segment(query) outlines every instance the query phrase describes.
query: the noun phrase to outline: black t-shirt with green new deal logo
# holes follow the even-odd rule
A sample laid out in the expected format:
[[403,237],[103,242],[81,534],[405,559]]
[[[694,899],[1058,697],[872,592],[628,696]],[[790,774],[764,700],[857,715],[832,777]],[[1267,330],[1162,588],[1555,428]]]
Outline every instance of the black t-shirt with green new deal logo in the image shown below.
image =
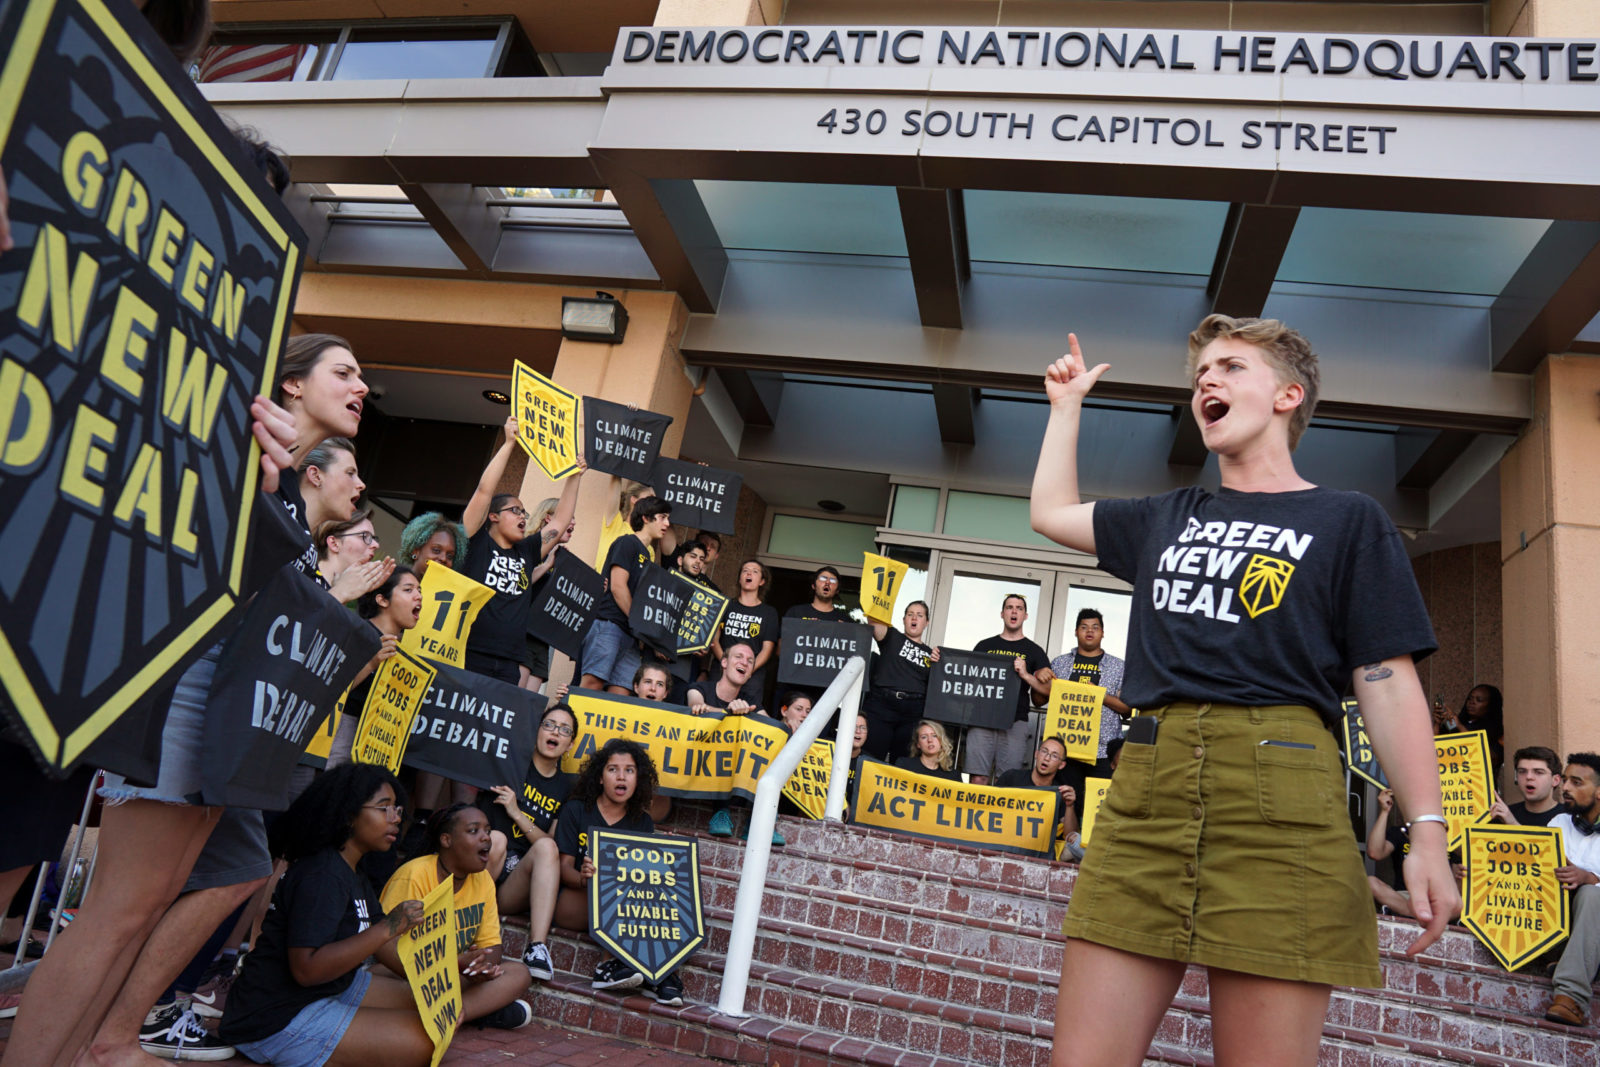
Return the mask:
[[467,642],[469,651],[521,662],[524,655],[527,629],[533,602],[531,575],[541,561],[542,537],[537,530],[509,549],[503,548],[494,541],[487,523],[469,538],[462,571],[464,575],[493,589],[495,595],[485,603],[474,620]]
[[927,690],[932,651],[931,647],[909,638],[892,626],[888,626],[883,639],[878,642],[879,653],[874,662],[871,679],[871,689],[925,694]]
[[1339,702],[1354,668],[1404,654],[1420,659],[1438,647],[1399,532],[1379,505],[1364,494],[1320,488],[1281,493],[1248,493],[1192,487],[1149,498],[1095,502],[1093,521],[1100,568],[1135,585],[1123,700],[1136,707],[1153,708],[1177,701],[1221,702],[1249,706],[1302,705],[1314,708],[1330,723],[1340,718]]

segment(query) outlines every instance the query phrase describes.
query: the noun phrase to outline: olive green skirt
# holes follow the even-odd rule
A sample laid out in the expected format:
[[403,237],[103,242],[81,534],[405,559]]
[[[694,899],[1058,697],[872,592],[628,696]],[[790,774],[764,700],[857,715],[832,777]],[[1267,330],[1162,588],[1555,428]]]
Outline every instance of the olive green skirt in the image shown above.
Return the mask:
[[1156,745],[1126,744],[1096,822],[1063,926],[1064,935],[1139,954],[1288,980],[1381,989],[1375,910],[1348,814],[1340,757],[1335,740],[1314,710],[1299,706],[1247,707],[1215,704],[1175,704],[1151,712],[1160,722]]

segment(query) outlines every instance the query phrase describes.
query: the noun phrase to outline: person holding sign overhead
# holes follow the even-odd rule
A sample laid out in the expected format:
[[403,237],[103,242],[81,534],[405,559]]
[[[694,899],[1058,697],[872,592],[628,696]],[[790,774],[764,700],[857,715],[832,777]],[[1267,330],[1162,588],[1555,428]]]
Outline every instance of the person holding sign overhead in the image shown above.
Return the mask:
[[638,581],[654,558],[653,550],[666,547],[663,540],[670,532],[670,505],[658,497],[646,495],[635,503],[630,523],[633,532],[617,538],[612,544],[602,571],[605,588],[583,643],[581,660],[583,672],[580,684],[585,689],[603,689],[621,695],[628,695],[630,683],[640,661],[640,646],[629,628],[628,621]]
[[964,768],[973,784],[986,785],[1004,771],[1024,766],[1031,731],[1030,712],[1032,706],[1043,702],[1049,695],[1049,679],[1040,673],[1050,665],[1043,648],[1024,635],[1023,626],[1028,617],[1027,599],[1020,593],[1010,593],[1003,598],[1001,614],[1003,629],[1000,634],[980,642],[972,651],[1010,657],[1015,671],[1022,682],[1018,695],[1014,722],[1009,730],[974,727],[968,730]]
[[933,777],[960,782],[961,774],[953,769],[953,746],[943,726],[931,720],[923,720],[917,724],[909,753],[895,761],[894,767]]
[[920,641],[929,624],[929,608],[925,601],[917,600],[907,605],[903,615],[903,631],[881,622],[871,623],[880,654],[873,661],[870,685],[862,701],[861,714],[868,723],[867,753],[875,758],[886,759],[909,749],[917,721],[921,719],[926,696],[931,665],[939,661],[939,650]]
[[1428,706],[1413,664],[1437,646],[1401,537],[1379,504],[1359,494],[1316,487],[1296,473],[1291,453],[1310,421],[1320,383],[1316,357],[1306,339],[1280,322],[1212,314],[1187,338],[1191,410],[1207,449],[1218,455],[1221,489],[1189,487],[1146,500],[1080,500],[1077,447],[1084,398],[1110,365],[1086,366],[1076,335],[1043,378],[1050,413],[1032,485],[1033,529],[1070,548],[1098,555],[1100,568],[1134,586],[1125,701],[1142,709],[1105,800],[1063,924],[1067,939],[1057,1004],[1055,1063],[1139,1063],[1191,963],[1208,967],[1214,1056],[1219,1064],[1314,1065],[1333,984],[1382,987],[1374,911],[1348,821],[1339,753],[1329,726],[1341,719],[1341,697],[1352,687],[1374,747],[1413,825],[1405,878],[1424,930],[1408,949],[1413,955],[1437,939],[1462,904],[1446,860],[1446,823]]

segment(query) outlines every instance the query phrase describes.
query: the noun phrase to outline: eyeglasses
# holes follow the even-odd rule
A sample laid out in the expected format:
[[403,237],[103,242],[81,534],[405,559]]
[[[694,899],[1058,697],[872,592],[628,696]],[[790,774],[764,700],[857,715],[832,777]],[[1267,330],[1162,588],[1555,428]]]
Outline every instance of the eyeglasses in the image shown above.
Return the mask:
[[357,531],[336,535],[340,538],[356,537],[361,539],[364,543],[373,547],[378,547],[380,543],[380,539],[374,534],[366,531]]
[[526,519],[530,514],[527,510],[519,506],[502,508],[500,513],[506,514],[510,514],[517,517]]
[[404,810],[404,806],[386,803],[381,804],[373,804],[363,805],[364,808],[378,811],[384,815],[386,819],[398,819],[403,818]]
[[1064,760],[1064,757],[1049,750],[1040,750],[1038,754],[1039,761],[1044,762],[1059,762]]
[[555,733],[557,736],[569,738],[575,736],[575,731],[573,727],[560,723],[547,722],[542,724],[540,728]]

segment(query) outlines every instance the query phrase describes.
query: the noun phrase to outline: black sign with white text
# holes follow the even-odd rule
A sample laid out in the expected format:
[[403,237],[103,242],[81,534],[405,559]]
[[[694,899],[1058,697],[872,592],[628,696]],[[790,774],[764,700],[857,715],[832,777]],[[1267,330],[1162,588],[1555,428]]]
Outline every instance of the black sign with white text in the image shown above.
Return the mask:
[[851,657],[860,657],[869,663],[872,650],[872,632],[870,627],[861,624],[792,619],[784,619],[779,653],[778,684],[822,688],[830,685]]
[[1014,724],[1021,681],[1013,666],[1013,658],[940,647],[940,660],[932,667],[924,709],[924,717],[943,723],[1006,730]]
[[649,484],[666,430],[673,420],[671,416],[629,407],[586,395],[583,400],[584,458],[591,469]]
[[656,982],[678,968],[705,939],[696,840],[660,834],[644,835],[594,829],[590,834],[590,852],[596,867],[588,887],[589,917],[592,936],[622,961],[642,973],[647,981]]
[[646,566],[634,588],[629,616],[629,628],[634,636],[648,645],[670,656],[675,655],[678,647],[678,626],[690,593],[687,584],[654,563]]
[[735,532],[735,512],[742,483],[741,476],[733,472],[699,464],[662,457],[657,460],[654,473],[648,481],[659,496],[672,505],[672,521],[678,525],[725,534]]
[[534,636],[575,659],[579,656],[583,640],[604,586],[602,577],[573,553],[558,547],[555,561],[539,588],[533,607],[529,627]]
[[534,748],[538,719],[547,701],[543,696],[489,677],[433,662],[437,674],[414,721],[403,764],[485,789],[498,785],[516,785],[525,779]]

